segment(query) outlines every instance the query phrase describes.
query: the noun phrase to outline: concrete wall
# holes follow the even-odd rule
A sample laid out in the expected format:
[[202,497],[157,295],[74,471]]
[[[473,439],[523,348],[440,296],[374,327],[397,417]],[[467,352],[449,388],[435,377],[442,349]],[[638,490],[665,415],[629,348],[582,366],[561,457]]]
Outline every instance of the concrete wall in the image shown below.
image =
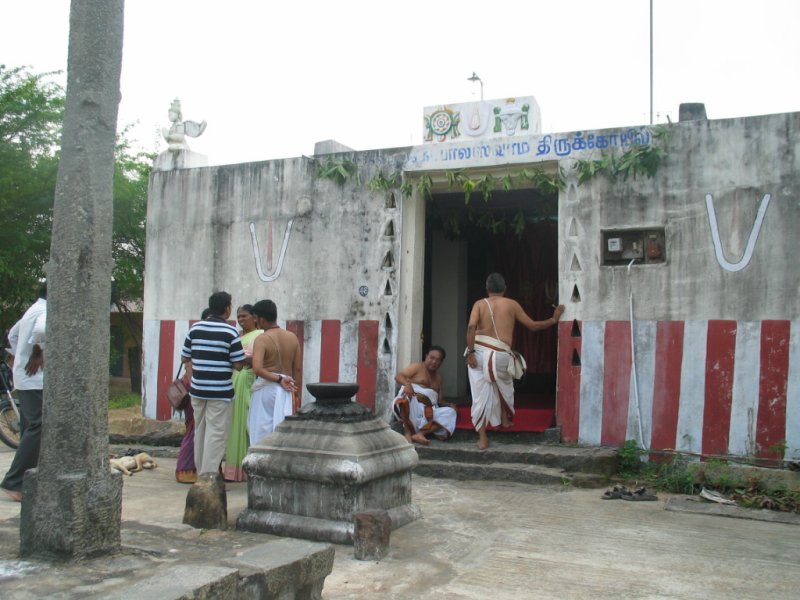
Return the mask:
[[[800,457],[800,298],[800,263],[793,257],[800,220],[800,113],[715,121],[696,121],[671,125],[666,158],[654,178],[623,181],[597,177],[577,188],[569,185],[560,198],[561,254],[561,297],[568,300],[567,322],[560,325],[558,416],[565,439],[590,444],[618,444],[629,438],[641,439],[645,445],[699,453],[772,456]],[[602,229],[665,227],[667,260],[661,265],[601,266]],[[631,295],[634,315],[633,344],[630,325]],[[581,301],[568,301],[577,285]]]
[[441,232],[436,232],[431,245],[431,336],[428,345],[435,344],[443,347],[448,355],[440,368],[444,386],[443,393],[445,398],[463,397],[469,394],[467,375],[462,354],[465,344],[468,309],[467,308],[466,268],[467,250],[464,241],[448,241]]
[[[654,179],[613,180],[600,176],[561,197],[562,254],[562,298],[571,296],[573,282],[578,285],[583,301],[573,305],[573,317],[588,320],[628,319],[628,290],[633,289],[637,318],[681,320],[704,319],[735,319],[754,320],[784,318],[800,314],[800,298],[797,293],[800,280],[800,262],[792,259],[793,240],[800,225],[800,142],[795,135],[800,125],[800,113],[717,121],[697,121],[672,125],[669,129],[671,137],[666,156]],[[668,261],[657,265],[634,265],[629,274],[625,267],[601,267],[601,229],[653,227],[665,227]],[[771,197],[748,265],[738,272],[727,269],[717,261],[706,195],[713,197],[713,209],[718,223],[719,239],[728,262],[738,262],[744,252],[765,194]],[[570,271],[573,255],[577,257],[582,270]]]
[[[378,414],[387,414],[397,347],[397,332],[402,196],[399,192],[371,192],[366,184],[380,169],[397,170],[406,156],[389,150],[332,157],[358,162],[358,182],[355,176],[342,185],[315,175],[316,163],[306,158],[152,173],[148,209],[144,323],[145,335],[145,413],[149,416],[170,417],[162,395],[178,366],[177,351],[191,320],[198,318],[213,290],[230,291],[236,305],[270,297],[278,305],[279,319],[296,330],[304,343],[304,381],[357,381],[362,385],[359,400],[376,408]],[[304,402],[311,400],[305,391]]]
[[[303,338],[305,379],[364,382],[361,400],[387,417],[397,368],[420,358],[424,300],[425,202],[415,193],[406,198],[397,191],[370,191],[368,183],[379,170],[386,175],[402,170],[410,182],[425,173],[441,188],[448,170],[502,175],[532,165],[562,168],[567,184],[559,197],[559,297],[568,307],[559,329],[557,415],[565,441],[614,445],[632,437],[653,448],[675,448],[694,453],[800,457],[800,263],[793,256],[800,217],[800,113],[715,121],[696,121],[670,125],[666,155],[654,178],[609,179],[601,174],[578,186],[576,162],[655,141],[647,127],[427,144],[412,148],[333,155],[356,162],[359,175],[341,186],[314,176],[315,164],[307,158],[158,173],[151,180],[145,297],[145,405],[148,416],[170,417],[161,395],[174,374],[180,339],[213,290],[228,289],[238,304],[270,296],[278,304],[280,318]],[[603,229],[664,228],[666,259],[662,264],[601,265]],[[436,343],[461,328],[443,317],[461,308],[434,306]]]

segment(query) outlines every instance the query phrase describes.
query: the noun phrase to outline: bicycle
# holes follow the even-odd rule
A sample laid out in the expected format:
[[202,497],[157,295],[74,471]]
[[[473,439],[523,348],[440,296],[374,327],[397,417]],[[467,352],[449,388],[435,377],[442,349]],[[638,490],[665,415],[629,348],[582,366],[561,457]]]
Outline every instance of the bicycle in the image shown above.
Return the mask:
[[18,400],[12,393],[13,389],[13,374],[5,359],[5,351],[2,351],[3,356],[0,362],[0,440],[8,446],[14,449],[18,447],[20,441],[21,433],[20,416]]

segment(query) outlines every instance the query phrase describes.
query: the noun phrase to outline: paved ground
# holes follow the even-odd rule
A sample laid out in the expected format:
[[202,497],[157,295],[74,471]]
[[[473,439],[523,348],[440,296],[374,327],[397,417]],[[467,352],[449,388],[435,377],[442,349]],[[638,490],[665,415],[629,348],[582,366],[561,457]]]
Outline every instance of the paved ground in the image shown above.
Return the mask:
[[[324,599],[495,599],[604,599],[651,598],[712,599],[797,598],[800,579],[800,526],[787,524],[664,511],[666,495],[656,502],[601,501],[602,490],[542,487],[510,483],[466,482],[414,477],[414,499],[425,517],[392,533],[390,554],[379,563],[355,561],[351,547],[337,545],[334,570],[325,582]],[[187,487],[173,482],[174,459],[160,459],[160,468],[124,479],[123,527],[141,524],[179,530]],[[19,504],[0,498],[0,551],[3,559],[13,560],[15,522],[19,514]],[[229,515],[232,520],[246,504],[246,484],[229,484]],[[11,451],[0,448],[0,471],[5,472],[11,460]],[[4,595],[0,568],[0,598]]]

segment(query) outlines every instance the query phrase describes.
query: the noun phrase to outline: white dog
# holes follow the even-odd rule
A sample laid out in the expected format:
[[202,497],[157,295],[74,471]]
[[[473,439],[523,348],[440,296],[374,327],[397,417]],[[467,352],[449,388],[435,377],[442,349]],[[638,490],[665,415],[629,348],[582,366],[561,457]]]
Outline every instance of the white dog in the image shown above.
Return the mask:
[[118,470],[125,474],[130,476],[134,473],[146,469],[152,469],[158,466],[154,459],[144,452],[131,456],[124,456],[117,458],[110,458],[110,465],[113,470]]

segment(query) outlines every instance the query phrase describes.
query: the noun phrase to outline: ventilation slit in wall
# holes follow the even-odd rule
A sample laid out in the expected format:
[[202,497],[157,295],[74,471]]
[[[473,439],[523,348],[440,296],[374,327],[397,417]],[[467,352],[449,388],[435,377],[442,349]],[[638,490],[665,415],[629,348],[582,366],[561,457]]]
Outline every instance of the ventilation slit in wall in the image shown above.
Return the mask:
[[384,231],[384,236],[388,238],[393,238],[395,235],[394,221],[390,220],[387,224]]
[[578,229],[576,219],[572,218],[570,222],[570,224],[568,228],[568,235],[571,237],[577,237],[578,235]]
[[572,359],[572,366],[581,366],[581,361],[580,356],[576,348],[573,350]]
[[573,287],[572,297],[571,295],[571,301],[577,303],[581,302],[581,299],[577,284]]
[[387,279],[386,285],[384,291],[384,295],[386,296],[390,296],[392,295],[392,291],[391,286],[389,281]]
[[576,254],[574,254],[573,257],[570,269],[571,271],[576,272],[582,271],[579,260],[578,259]]
[[390,192],[387,196],[386,199],[386,203],[385,207],[388,209],[392,209],[396,208],[396,201],[394,192]]
[[388,340],[385,337],[382,346],[382,353],[385,354],[391,354],[391,349]]
[[385,316],[384,323],[384,328],[387,333],[391,332],[392,328],[393,328],[392,321],[388,312]]
[[572,323],[571,337],[581,337],[581,332],[578,323],[577,319],[574,319]]
[[382,264],[382,268],[387,269],[392,269],[394,266],[394,261],[393,254],[390,249],[386,254],[383,260]]

